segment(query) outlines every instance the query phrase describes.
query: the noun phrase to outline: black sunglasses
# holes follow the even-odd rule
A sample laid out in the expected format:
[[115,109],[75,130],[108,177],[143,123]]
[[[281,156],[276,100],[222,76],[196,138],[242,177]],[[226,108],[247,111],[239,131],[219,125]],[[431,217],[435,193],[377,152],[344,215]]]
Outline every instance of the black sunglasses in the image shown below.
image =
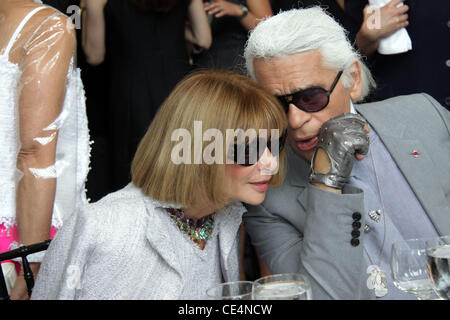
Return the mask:
[[313,87],[303,90],[298,91],[293,93],[276,97],[284,108],[287,114],[289,110],[289,105],[292,103],[298,108],[306,112],[316,112],[320,111],[326,107],[329,103],[329,98],[334,89],[338,82],[343,72],[344,71],[339,71],[329,91],[328,91],[321,87]]
[[272,150],[272,139],[268,139],[259,137],[254,139],[250,142],[235,144],[232,145],[233,151],[230,155],[231,160],[236,163],[242,166],[252,166],[258,162],[263,155],[266,149],[267,148],[274,157],[278,156],[281,151],[284,147],[286,140],[287,134],[287,130],[285,130],[278,140],[278,150]]

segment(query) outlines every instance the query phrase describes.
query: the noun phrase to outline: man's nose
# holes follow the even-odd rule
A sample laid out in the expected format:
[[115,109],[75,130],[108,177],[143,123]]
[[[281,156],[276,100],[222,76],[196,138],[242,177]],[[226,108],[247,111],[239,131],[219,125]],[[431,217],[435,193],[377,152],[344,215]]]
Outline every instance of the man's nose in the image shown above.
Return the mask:
[[297,129],[301,127],[306,123],[311,120],[312,116],[312,114],[304,111],[298,108],[293,104],[291,103],[289,106],[288,117],[288,121],[290,128],[295,129]]

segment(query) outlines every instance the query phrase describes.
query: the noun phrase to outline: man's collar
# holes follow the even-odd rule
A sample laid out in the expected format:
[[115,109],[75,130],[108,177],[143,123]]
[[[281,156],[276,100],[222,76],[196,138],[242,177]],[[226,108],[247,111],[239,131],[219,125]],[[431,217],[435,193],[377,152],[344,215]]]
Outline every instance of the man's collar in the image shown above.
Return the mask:
[[350,113],[354,114],[358,114],[357,113],[356,109],[355,109],[352,101],[350,99]]

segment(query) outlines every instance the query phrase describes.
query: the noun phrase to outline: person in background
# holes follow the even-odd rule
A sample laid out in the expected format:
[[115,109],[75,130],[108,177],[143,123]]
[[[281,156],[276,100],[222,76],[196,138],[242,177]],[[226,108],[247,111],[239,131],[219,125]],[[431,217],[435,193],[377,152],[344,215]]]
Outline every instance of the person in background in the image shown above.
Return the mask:
[[397,240],[450,235],[450,113],[429,95],[422,93],[396,97],[375,103],[360,104],[375,85],[369,69],[365,66],[360,55],[348,40],[345,29],[319,7],[282,12],[260,23],[250,35],[245,52],[248,73],[283,104],[288,119],[287,178],[281,188],[268,190],[266,199],[260,206],[247,205],[248,211],[244,216],[245,227],[260,255],[272,273],[301,272],[309,278],[314,299],[416,299],[394,286],[390,270],[391,245]]
[[[108,111],[106,97],[108,96],[107,65],[109,64],[104,62],[96,65],[91,65],[86,62],[85,54],[82,49],[82,38],[81,31],[83,27],[81,21],[82,9],[80,8],[81,0],[43,0],[44,4],[49,5],[69,16],[75,25],[77,40],[77,65],[82,71],[81,78],[84,85],[86,100],[86,110],[91,141],[91,168],[88,174],[86,185],[87,190],[86,195],[89,200],[95,202],[110,192],[110,186],[109,151],[107,124],[105,115]],[[103,60],[108,61],[108,52]]]
[[240,73],[244,73],[245,67],[243,56],[244,47],[248,37],[248,32],[254,28],[261,20],[272,15],[272,10],[269,0],[213,0],[211,1],[204,1],[204,7],[211,20],[211,24],[213,39],[211,47],[207,50],[203,50],[198,54],[194,56],[194,62],[197,67],[203,68],[226,69]]
[[[205,299],[207,289],[221,282],[239,280],[239,233],[244,207],[241,202],[256,204],[262,203],[269,185],[278,186],[284,178],[284,141],[286,126],[286,117],[278,101],[248,77],[225,71],[206,70],[193,73],[179,83],[162,105],[140,144],[132,165],[132,182],[126,187],[82,208],[68,220],[51,243],[47,252],[32,295],[32,299]],[[249,130],[258,133],[253,136],[241,133]]]
[[[370,96],[371,100],[376,101],[400,95],[405,95],[417,92],[426,92],[450,111],[450,48],[450,42],[443,39],[448,39],[450,35],[450,2],[445,0],[436,0],[431,3],[422,1],[409,1],[393,0],[388,2],[378,10],[368,7],[368,0],[345,0],[343,8],[347,17],[353,21],[359,28],[355,46],[365,57],[377,83],[378,87]],[[411,40],[412,49],[406,52],[395,54],[381,54],[378,50],[380,41],[401,28],[405,28]],[[374,28],[375,21],[380,25]],[[433,78],[437,81],[429,81]]]
[[[83,85],[80,76],[80,71],[76,66],[75,33],[73,24],[67,17],[55,9],[27,0],[5,0],[0,2],[0,74],[0,134],[2,138],[2,155],[0,159],[0,189],[1,195],[0,234],[0,253],[24,245],[35,244],[53,237],[69,215],[79,206],[86,203],[85,184],[89,168],[89,160],[90,148]],[[6,279],[11,288],[10,299],[28,299],[28,294],[23,274],[17,276],[16,271],[24,272],[17,261],[8,261],[1,267],[12,266],[13,272],[5,272],[12,277]],[[35,277],[39,270],[42,253],[27,256]],[[16,280],[10,281],[13,276]]]
[[350,17],[346,15],[343,9],[344,5],[344,0],[271,0],[272,7],[275,14],[281,11],[287,11],[293,9],[308,8],[314,6],[319,6],[327,12],[348,31],[348,37],[350,42],[352,43],[355,41],[356,35],[361,25],[356,23]]
[[[80,0],[42,0],[41,2],[46,5],[47,5],[51,6],[65,14],[73,13],[75,12],[68,12],[69,7],[73,5],[74,6],[78,6],[78,8],[80,4]],[[34,1],[37,2],[37,0]]]
[[[131,162],[139,142],[145,133],[160,105],[179,81],[192,70],[186,48],[186,40],[206,49],[210,46],[212,40],[210,28],[201,0],[172,0],[168,1],[148,0],[117,0],[113,1],[101,0],[81,1],[83,9],[83,30],[82,42],[87,62],[93,65],[97,65],[104,61],[105,55],[108,51],[108,94],[107,103],[109,112],[106,116],[108,124],[108,141],[110,153],[110,164],[111,192],[120,189],[130,181],[130,170]],[[190,20],[189,27],[186,27],[186,20]]]

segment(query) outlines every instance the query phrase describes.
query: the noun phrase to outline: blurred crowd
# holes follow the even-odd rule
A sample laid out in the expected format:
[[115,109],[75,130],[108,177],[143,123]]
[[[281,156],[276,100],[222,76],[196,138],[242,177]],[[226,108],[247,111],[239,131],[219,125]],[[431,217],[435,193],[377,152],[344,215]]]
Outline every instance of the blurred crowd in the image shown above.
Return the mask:
[[[261,18],[291,9],[321,5],[348,31],[349,40],[364,55],[378,86],[366,101],[376,101],[399,95],[421,92],[427,92],[450,110],[450,44],[448,40],[450,21],[444,8],[450,5],[444,0],[433,1],[433,5],[424,2],[391,0],[390,7],[386,6],[378,17],[368,10],[368,0],[259,0],[253,1],[237,0],[204,2],[204,9],[211,27],[212,39],[200,44],[189,38],[184,42],[179,31],[184,23],[192,24],[201,17],[187,14],[187,1],[104,1],[92,0],[92,7],[97,1],[103,20],[104,35],[83,46],[83,29],[86,35],[98,33],[98,21],[94,21],[90,27],[84,19],[78,33],[78,64],[81,69],[86,93],[90,133],[94,143],[92,147],[92,167],[88,181],[88,196],[94,202],[108,193],[119,189],[129,182],[129,165],[138,143],[158,107],[174,86],[184,75],[197,68],[222,68],[244,73],[243,50],[249,32]],[[403,27],[407,30],[412,42],[412,50],[390,55],[380,54],[377,50],[380,40]],[[47,0],[43,2],[69,15],[76,13],[71,6],[86,7],[85,3],[74,0]],[[250,22],[244,23],[235,17],[240,14],[239,5],[245,6],[253,16]],[[382,19],[382,28],[366,29],[364,21]],[[163,3],[163,9],[136,7],[134,3]],[[105,43],[100,54],[91,46],[99,41]],[[179,2],[175,7],[185,7],[177,11],[171,6]],[[119,134],[117,128],[127,129]],[[153,54],[152,49],[161,51]],[[201,23],[197,23],[198,28],[202,28]],[[82,15],[88,14],[86,9]]]

